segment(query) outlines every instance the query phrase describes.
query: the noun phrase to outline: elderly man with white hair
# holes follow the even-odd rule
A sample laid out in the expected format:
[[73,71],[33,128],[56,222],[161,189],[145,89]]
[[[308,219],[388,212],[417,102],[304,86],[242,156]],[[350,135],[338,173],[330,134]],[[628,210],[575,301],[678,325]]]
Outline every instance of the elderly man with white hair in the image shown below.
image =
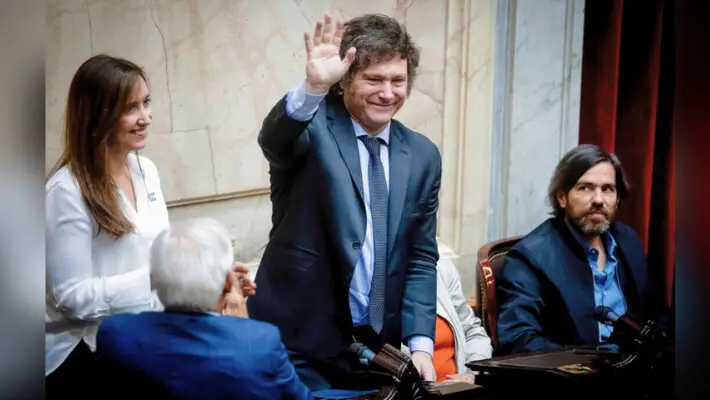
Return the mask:
[[118,390],[131,381],[167,396],[184,399],[219,399],[223,398],[274,399],[311,399],[312,395],[296,374],[282,342],[279,329],[268,323],[248,319],[245,300],[234,266],[234,253],[229,233],[219,222],[209,219],[195,219],[174,224],[155,238],[151,252],[151,283],[164,307],[164,311],[114,315],[104,320],[98,330],[97,341],[100,364],[112,378],[111,391]]

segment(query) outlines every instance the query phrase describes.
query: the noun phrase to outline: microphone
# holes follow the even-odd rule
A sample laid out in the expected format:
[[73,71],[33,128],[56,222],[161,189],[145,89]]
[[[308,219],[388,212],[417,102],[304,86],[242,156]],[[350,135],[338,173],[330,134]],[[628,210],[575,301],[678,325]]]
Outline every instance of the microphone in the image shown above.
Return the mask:
[[594,314],[598,322],[614,327],[615,331],[618,329],[625,331],[621,333],[629,333],[636,336],[642,332],[643,328],[627,314],[620,316],[609,307],[605,306],[596,306]]
[[608,325],[613,325],[619,318],[618,314],[615,313],[610,307],[604,306],[597,306],[594,313],[596,318],[598,322]]
[[628,355],[622,360],[611,365],[615,368],[624,368],[633,365],[649,365],[658,360],[668,351],[667,339],[663,331],[659,329],[655,321],[649,320],[643,325],[639,324],[632,314],[628,312],[620,316],[607,306],[597,306],[594,313],[597,321],[614,327],[614,330],[608,342],[618,345],[621,352]]
[[369,366],[373,362],[375,355],[373,351],[363,344],[358,342],[353,342],[348,348],[349,351],[355,354],[360,362],[364,365]]

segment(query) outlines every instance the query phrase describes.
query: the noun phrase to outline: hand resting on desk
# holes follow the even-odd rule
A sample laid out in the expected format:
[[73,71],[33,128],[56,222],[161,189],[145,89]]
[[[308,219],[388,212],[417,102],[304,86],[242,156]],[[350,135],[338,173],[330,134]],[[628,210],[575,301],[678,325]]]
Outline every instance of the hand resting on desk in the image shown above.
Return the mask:
[[462,373],[458,374],[451,374],[447,375],[447,380],[450,381],[455,381],[464,382],[472,384],[476,383],[475,382],[475,375],[468,373]]

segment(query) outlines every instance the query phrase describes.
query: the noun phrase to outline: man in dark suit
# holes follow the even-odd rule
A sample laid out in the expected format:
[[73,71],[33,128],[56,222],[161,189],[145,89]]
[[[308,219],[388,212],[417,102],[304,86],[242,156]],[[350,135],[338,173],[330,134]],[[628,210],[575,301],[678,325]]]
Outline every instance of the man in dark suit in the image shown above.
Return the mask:
[[145,312],[138,314],[120,314],[109,317],[102,322],[97,335],[98,363],[105,386],[113,396],[123,397],[146,396],[150,398],[211,399],[313,399],[310,391],[299,379],[282,342],[278,328],[268,323],[248,319],[245,301],[237,274],[233,269],[234,255],[228,230],[214,220],[199,219],[175,224],[156,238],[152,248],[151,261],[151,284],[165,308],[165,312]]
[[346,349],[354,339],[376,349],[386,342],[397,348],[403,343],[411,348],[413,361],[425,380],[435,380],[432,359],[436,312],[436,220],[441,173],[441,156],[433,142],[392,119],[411,91],[420,55],[405,28],[394,19],[383,15],[366,15],[334,24],[329,16],[317,23],[314,35],[304,34],[307,59],[305,82],[291,91],[275,105],[264,121],[258,140],[270,167],[273,228],[256,276],[257,293],[247,301],[251,317],[277,324],[300,376],[311,389],[346,386],[355,379],[349,374],[358,367]]
[[580,145],[566,154],[556,167],[548,192],[548,199],[553,208],[553,216],[534,229],[510,250],[503,266],[502,276],[497,280],[499,302],[497,355],[534,351],[552,350],[567,345],[597,344],[608,342],[614,327],[598,322],[594,310],[600,306],[608,307],[621,316],[628,312],[649,317],[661,315],[663,309],[660,298],[650,285],[643,245],[631,227],[614,220],[615,214],[628,195],[629,187],[623,170],[618,158],[594,145]]

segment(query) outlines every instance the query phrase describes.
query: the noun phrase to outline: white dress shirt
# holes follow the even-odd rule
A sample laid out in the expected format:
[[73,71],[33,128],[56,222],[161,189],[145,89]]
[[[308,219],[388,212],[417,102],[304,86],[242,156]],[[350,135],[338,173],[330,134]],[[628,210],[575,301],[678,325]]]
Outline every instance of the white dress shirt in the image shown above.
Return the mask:
[[150,248],[155,237],[163,230],[169,227],[168,211],[161,191],[158,172],[154,164],[146,158],[131,153],[128,158],[137,205],[135,210],[124,192],[117,187],[117,194],[123,212],[136,229],[116,240],[103,231],[96,235],[98,226],[88,209],[74,176],[66,165],[47,181],[45,189],[46,203],[46,293],[45,374],[49,374],[61,365],[82,338],[91,350],[95,352],[95,337],[98,325],[104,317],[114,314],[161,309],[161,305],[150,284],[149,269]]
[[[364,194],[366,214],[366,233],[365,238],[349,289],[349,303],[354,327],[368,323],[369,297],[374,267],[374,240],[369,191],[369,153],[365,145],[361,140],[357,140]],[[325,98],[325,94],[315,95],[305,92],[305,82],[288,92],[286,100],[286,110],[288,115],[295,120],[306,121],[312,118],[317,111],[321,101]],[[387,145],[380,146],[380,158],[384,170],[387,187],[389,191],[389,177],[390,173],[389,156],[390,123],[375,136],[382,139]],[[433,356],[433,339],[423,336],[414,336],[409,338],[409,348],[413,351],[423,351]],[[356,137],[368,135],[366,131],[355,121],[351,120]]]

